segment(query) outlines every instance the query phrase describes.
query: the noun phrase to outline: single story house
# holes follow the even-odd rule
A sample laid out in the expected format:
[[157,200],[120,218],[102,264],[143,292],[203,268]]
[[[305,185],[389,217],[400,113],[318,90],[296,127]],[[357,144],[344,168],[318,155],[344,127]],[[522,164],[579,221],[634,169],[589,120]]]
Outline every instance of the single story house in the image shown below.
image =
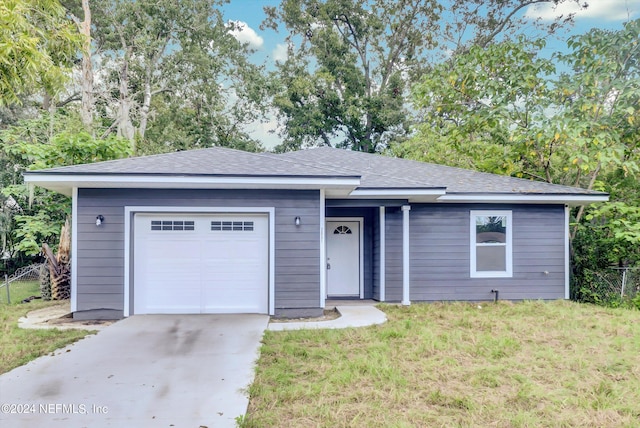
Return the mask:
[[493,300],[498,291],[501,299],[565,299],[569,297],[569,207],[608,200],[605,193],[377,155],[324,147],[281,154],[245,152],[223,148],[210,148],[25,172],[25,181],[72,197],[72,310],[76,319],[125,317],[134,314],[180,313],[264,313],[282,317],[320,315],[327,298],[370,299],[386,302],[465,300],[474,301]]

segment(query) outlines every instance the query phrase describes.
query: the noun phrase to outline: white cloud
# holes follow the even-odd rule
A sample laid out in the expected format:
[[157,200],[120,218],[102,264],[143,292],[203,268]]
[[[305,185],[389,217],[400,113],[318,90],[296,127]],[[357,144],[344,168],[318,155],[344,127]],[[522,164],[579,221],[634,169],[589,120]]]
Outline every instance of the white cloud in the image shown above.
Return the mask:
[[278,134],[278,132],[282,131],[281,127],[278,123],[277,119],[271,118],[266,122],[262,123],[257,121],[247,126],[247,130],[251,136],[261,142],[264,147],[269,151],[274,149],[278,145],[283,143],[282,139]]
[[[570,14],[575,13],[576,18],[595,18],[610,21],[624,21],[632,18],[638,14],[640,8],[637,0],[591,0],[585,2],[589,5],[586,9],[582,9],[578,4],[573,1],[566,1],[556,6],[549,3],[529,6],[525,15],[530,18],[540,18],[546,21],[550,21],[561,15],[565,17]],[[581,0],[582,5],[585,1]]]
[[286,44],[277,44],[272,53],[273,60],[277,62],[284,62],[287,60],[288,56],[288,49]]
[[244,44],[248,44],[249,48],[256,50],[261,49],[264,43],[264,39],[260,36],[246,23],[242,21],[230,21],[228,26],[232,27],[229,33],[234,36],[238,41]]

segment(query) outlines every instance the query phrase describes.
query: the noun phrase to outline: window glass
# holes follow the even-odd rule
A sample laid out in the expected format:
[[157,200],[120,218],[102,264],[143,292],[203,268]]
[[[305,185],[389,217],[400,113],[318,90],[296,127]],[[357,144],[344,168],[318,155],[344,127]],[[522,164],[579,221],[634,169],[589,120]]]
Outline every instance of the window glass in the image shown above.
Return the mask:
[[512,277],[511,216],[511,211],[471,211],[471,277]]
[[506,271],[506,246],[479,246],[476,250],[476,271]]
[[507,216],[476,216],[476,243],[506,243],[506,230]]

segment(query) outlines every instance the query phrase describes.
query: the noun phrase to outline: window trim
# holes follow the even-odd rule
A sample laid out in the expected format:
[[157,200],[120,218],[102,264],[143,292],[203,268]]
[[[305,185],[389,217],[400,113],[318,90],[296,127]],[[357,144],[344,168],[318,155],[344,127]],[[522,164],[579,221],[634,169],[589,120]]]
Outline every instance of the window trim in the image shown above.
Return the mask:
[[[512,233],[512,210],[470,210],[470,278],[509,278],[513,277],[513,256]],[[477,271],[477,256],[476,251],[477,247],[476,238],[476,218],[480,216],[503,216],[507,218],[505,251],[506,255],[506,271]]]

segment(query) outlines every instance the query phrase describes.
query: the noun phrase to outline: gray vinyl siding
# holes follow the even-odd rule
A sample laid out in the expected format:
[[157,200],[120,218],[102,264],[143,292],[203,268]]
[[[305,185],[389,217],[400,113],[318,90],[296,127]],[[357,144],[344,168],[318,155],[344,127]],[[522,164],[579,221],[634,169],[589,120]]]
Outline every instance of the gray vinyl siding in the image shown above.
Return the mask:
[[386,260],[385,279],[385,293],[386,301],[393,302],[398,302],[402,300],[402,271],[403,267],[402,256],[402,210],[398,207],[386,208],[385,229],[385,256]]
[[373,236],[373,270],[372,277],[373,281],[372,288],[372,298],[376,300],[380,300],[380,265],[381,261],[380,254],[381,249],[380,234],[380,219],[379,208],[376,207],[373,218],[373,226],[372,230]]
[[[500,298],[515,300],[526,299],[557,299],[564,298],[565,263],[564,258],[564,207],[560,205],[424,205],[413,205],[410,214],[410,275],[411,281],[410,300],[416,301],[467,300],[493,300],[492,289],[498,289]],[[513,278],[470,278],[470,210],[512,210]],[[401,251],[401,243],[389,246],[389,235],[387,235],[387,254]],[[400,299],[394,286],[394,300]],[[393,261],[394,269],[397,262]]]
[[[319,191],[234,190],[79,189],[77,205],[78,209],[77,276],[78,285],[77,296],[78,312],[102,309],[116,310],[122,313],[124,301],[124,247],[124,206],[210,207],[275,207],[275,309],[284,308],[318,308],[320,299]],[[105,222],[98,229],[95,225],[95,217],[100,214],[104,216]],[[301,225],[296,227],[293,221],[297,215],[301,218]]]

